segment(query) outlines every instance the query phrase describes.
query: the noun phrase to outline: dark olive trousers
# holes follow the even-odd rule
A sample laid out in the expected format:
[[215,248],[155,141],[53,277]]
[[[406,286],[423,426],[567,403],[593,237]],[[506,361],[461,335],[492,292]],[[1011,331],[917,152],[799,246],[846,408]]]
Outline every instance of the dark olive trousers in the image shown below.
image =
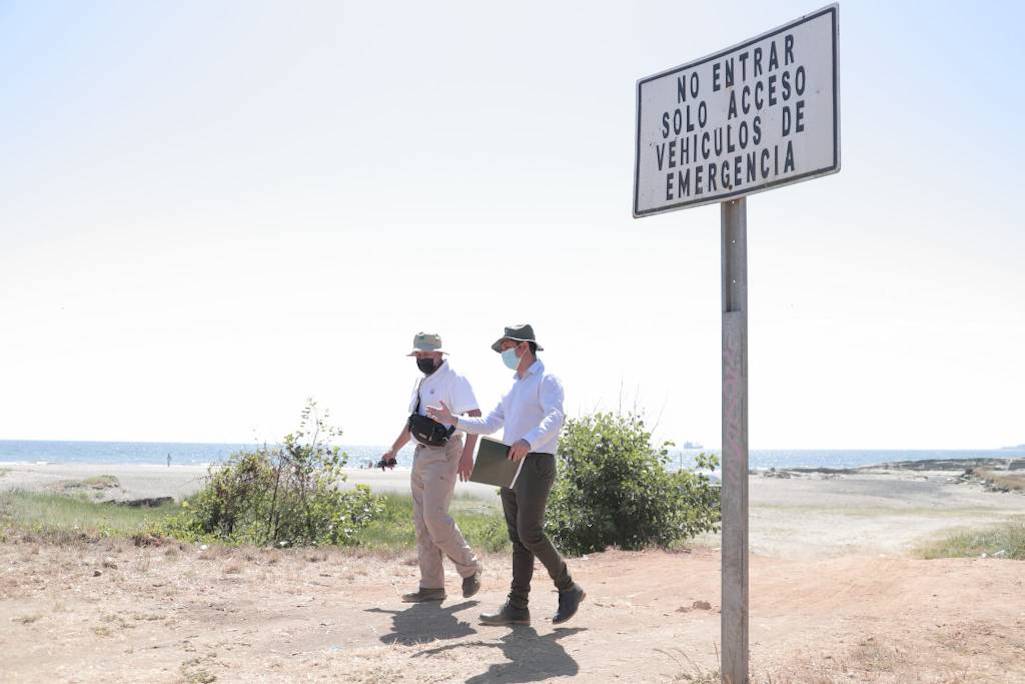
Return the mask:
[[527,608],[535,556],[544,565],[559,591],[570,590],[574,585],[566,563],[544,533],[545,509],[556,471],[554,454],[531,453],[526,456],[519,475],[513,488],[501,488],[501,498],[509,536],[512,543],[512,580],[509,601],[516,608]]

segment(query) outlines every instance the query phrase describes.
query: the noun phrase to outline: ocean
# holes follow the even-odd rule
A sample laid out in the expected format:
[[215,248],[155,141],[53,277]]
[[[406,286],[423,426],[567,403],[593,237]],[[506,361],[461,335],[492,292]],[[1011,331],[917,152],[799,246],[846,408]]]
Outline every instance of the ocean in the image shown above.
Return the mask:
[[[257,444],[233,444],[193,443],[0,440],[0,462],[50,463],[145,464],[166,464],[169,455],[173,464],[199,465],[219,463],[236,451],[257,448]],[[748,464],[754,469],[812,467],[847,468],[886,462],[938,459],[993,458],[1025,458],[1025,448],[1007,449],[937,450],[898,450],[816,449],[785,450],[775,449],[751,449]],[[349,467],[363,467],[376,462],[387,447],[368,445],[341,445],[347,454]],[[687,449],[671,451],[671,467],[676,468],[692,466],[696,455],[703,451],[718,454],[718,450]],[[413,451],[410,445],[398,454],[399,466],[411,465]]]

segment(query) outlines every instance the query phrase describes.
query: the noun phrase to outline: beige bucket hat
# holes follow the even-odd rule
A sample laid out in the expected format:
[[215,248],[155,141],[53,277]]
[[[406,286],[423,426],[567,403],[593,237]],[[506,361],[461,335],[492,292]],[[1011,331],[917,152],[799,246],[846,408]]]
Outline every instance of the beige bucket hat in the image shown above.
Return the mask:
[[442,349],[442,341],[440,335],[433,333],[419,332],[414,336],[413,345],[413,350],[406,356],[415,356],[417,352],[440,352],[444,354],[449,353]]

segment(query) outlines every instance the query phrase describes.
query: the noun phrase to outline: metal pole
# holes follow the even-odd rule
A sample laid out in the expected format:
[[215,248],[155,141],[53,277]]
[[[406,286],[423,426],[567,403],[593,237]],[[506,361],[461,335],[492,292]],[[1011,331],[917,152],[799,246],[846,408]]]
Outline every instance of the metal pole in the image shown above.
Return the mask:
[[748,618],[748,409],[747,360],[747,295],[746,198],[721,202],[722,266],[722,495],[721,503],[722,525],[721,564],[722,595],[721,600],[721,681],[725,684],[748,684],[749,662]]

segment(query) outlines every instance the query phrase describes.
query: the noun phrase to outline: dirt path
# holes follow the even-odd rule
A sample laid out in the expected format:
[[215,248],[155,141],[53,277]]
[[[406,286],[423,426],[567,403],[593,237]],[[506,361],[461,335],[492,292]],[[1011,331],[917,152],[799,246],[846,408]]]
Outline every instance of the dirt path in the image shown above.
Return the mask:
[[[559,629],[546,620],[556,601],[543,580],[536,582],[533,625],[514,629],[478,626],[477,615],[502,601],[508,570],[505,556],[489,557],[483,592],[469,602],[455,596],[441,605],[402,605],[397,596],[415,585],[417,573],[408,556],[387,560],[357,557],[340,551],[305,552],[145,547],[109,542],[64,548],[30,542],[0,544],[0,680],[89,682],[274,681],[441,682],[527,682],[575,676],[582,681],[714,681],[719,623],[718,555],[706,549],[681,554],[608,552],[573,561],[573,569],[590,596],[576,619]],[[927,561],[890,557],[852,556],[805,562],[754,556],[751,567],[751,648],[755,682],[896,682],[1025,681],[1025,564],[991,559]]]

